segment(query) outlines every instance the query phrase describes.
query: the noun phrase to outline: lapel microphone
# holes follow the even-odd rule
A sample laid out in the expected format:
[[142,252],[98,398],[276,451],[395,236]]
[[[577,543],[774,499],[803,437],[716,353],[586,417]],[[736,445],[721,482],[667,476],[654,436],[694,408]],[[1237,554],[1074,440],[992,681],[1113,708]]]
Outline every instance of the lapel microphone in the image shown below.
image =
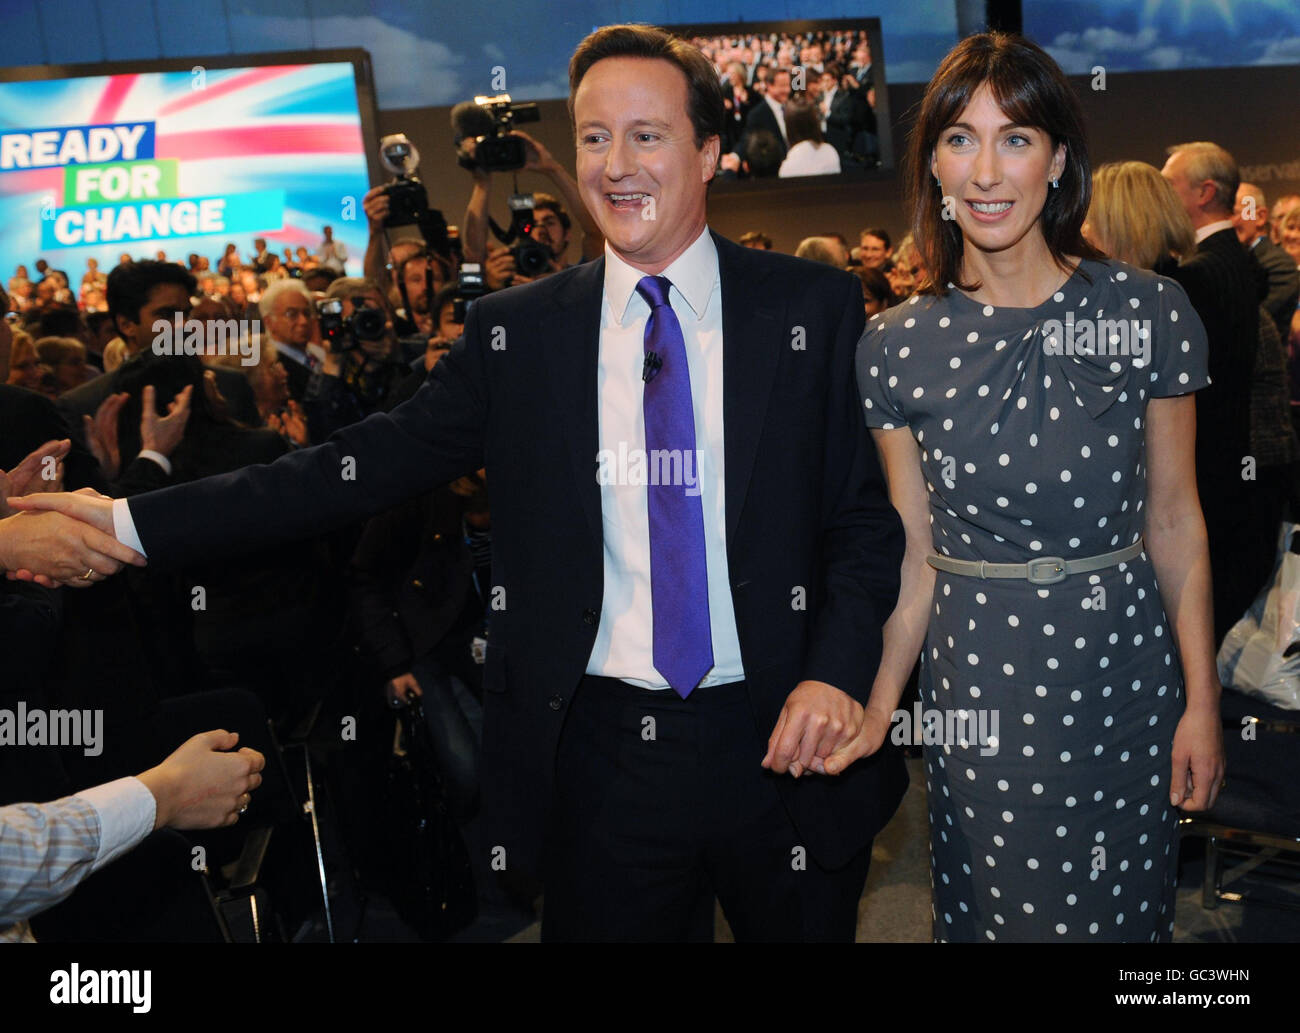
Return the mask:
[[642,375],[643,382],[648,383],[654,378],[663,366],[663,359],[654,351],[648,351],[645,356]]

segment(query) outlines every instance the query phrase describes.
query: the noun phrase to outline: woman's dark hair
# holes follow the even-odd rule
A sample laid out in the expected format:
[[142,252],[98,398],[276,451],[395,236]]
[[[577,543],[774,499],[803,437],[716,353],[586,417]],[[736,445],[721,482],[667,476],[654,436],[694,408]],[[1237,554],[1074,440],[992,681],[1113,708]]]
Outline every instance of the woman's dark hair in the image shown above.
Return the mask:
[[663,59],[675,65],[685,76],[687,84],[687,112],[693,127],[695,146],[700,149],[709,137],[721,135],[725,120],[724,98],[720,82],[712,63],[693,45],[656,27],[638,24],[624,24],[603,27],[590,34],[581,42],[570,60],[568,109],[571,122],[574,118],[574,101],[579,84],[592,65],[605,58],[628,57]]
[[1018,34],[991,32],[965,38],[945,57],[928,86],[915,124],[909,136],[906,181],[914,237],[925,259],[933,292],[944,294],[950,282],[964,290],[978,290],[979,284],[959,281],[964,239],[956,220],[943,218],[943,197],[929,166],[941,133],[959,119],[981,86],[988,85],[998,106],[1012,123],[1041,130],[1050,136],[1053,149],[1065,144],[1065,163],[1057,188],[1049,188],[1040,220],[1044,240],[1058,267],[1068,269],[1067,254],[1096,260],[1104,256],[1083,239],[1081,230],[1091,199],[1091,169],[1087,153],[1081,108],[1072,87],[1052,58],[1037,45]]
[[166,416],[171,402],[187,386],[192,385],[189,416],[181,443],[172,455],[175,481],[184,481],[228,468],[223,454],[229,450],[229,436],[223,431],[240,426],[235,421],[214,411],[204,389],[205,367],[197,356],[161,356],[146,352],[134,361],[123,365],[118,371],[114,386],[116,391],[128,392],[129,397],[120,410],[118,420],[119,451],[124,469],[138,454],[141,447],[140,428],[144,387],[151,384],[155,389],[155,409],[159,416]]
[[815,104],[803,98],[792,99],[784,105],[784,115],[789,148],[793,148],[798,143],[811,140],[815,145],[823,143],[824,139],[820,126],[820,114]]
[[898,300],[894,294],[888,279],[879,268],[860,266],[855,266],[850,270],[858,276],[864,291],[864,297],[868,295],[878,301],[883,301],[886,307],[890,307]]

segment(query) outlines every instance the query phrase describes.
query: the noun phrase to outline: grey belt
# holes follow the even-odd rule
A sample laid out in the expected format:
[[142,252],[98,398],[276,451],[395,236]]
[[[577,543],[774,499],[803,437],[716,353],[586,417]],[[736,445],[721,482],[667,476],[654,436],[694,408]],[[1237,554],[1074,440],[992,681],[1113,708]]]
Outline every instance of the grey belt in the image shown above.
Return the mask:
[[1039,557],[1022,564],[963,560],[932,554],[927,557],[927,562],[936,569],[956,574],[987,579],[1024,579],[1035,585],[1049,585],[1059,583],[1071,574],[1086,573],[1114,566],[1137,557],[1144,549],[1144,540],[1140,538],[1136,542],[1122,549],[1086,558],[1070,559],[1054,556]]

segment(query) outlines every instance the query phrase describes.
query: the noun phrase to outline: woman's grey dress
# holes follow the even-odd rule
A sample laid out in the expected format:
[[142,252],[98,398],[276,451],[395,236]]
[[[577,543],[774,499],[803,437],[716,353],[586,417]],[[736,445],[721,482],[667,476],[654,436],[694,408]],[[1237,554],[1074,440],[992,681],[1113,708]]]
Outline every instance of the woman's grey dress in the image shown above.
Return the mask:
[[[1184,708],[1181,669],[1149,556],[1048,586],[938,573],[921,667],[921,704],[944,719],[924,748],[929,806],[935,939],[950,941],[1160,941],[1172,934],[1177,810],[1169,804],[1172,736]],[[1033,309],[993,308],[952,289],[943,297],[917,297],[872,319],[858,347],[857,370],[869,427],[910,429],[921,450],[936,552],[959,559],[1022,563],[1037,557],[1085,558],[1123,548],[1141,537],[1145,513],[1145,407],[1150,398],[1187,394],[1206,385],[1207,347],[1201,323],[1177,283],[1122,263],[1085,261],[1054,297]]]

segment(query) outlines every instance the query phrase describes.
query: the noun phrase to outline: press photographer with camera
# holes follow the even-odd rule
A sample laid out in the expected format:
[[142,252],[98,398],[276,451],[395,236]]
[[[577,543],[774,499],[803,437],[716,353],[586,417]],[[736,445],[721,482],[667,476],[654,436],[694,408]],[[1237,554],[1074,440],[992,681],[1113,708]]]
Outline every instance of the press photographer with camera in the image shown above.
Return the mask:
[[413,258],[421,255],[432,257],[424,279],[424,295],[431,298],[441,284],[451,277],[459,266],[459,240],[449,229],[441,212],[429,206],[427,192],[418,175],[419,152],[403,133],[385,136],[380,142],[380,162],[395,176],[390,182],[372,188],[363,196],[363,207],[368,219],[370,235],[363,264],[365,276],[381,286],[393,309],[400,308],[409,320],[414,307],[408,298],[402,269]]
[[326,355],[320,370],[312,375],[303,404],[312,441],[324,441],[337,430],[357,422],[382,409],[399,382],[410,370],[400,359],[391,306],[377,284],[370,279],[342,278],[332,281],[324,299],[317,301],[317,318]]
[[[458,162],[472,173],[473,185],[463,224],[463,260],[482,263],[487,287],[493,289],[528,282],[567,267],[572,212],[582,230],[582,260],[598,258],[603,252],[604,238],[581,200],[575,180],[542,143],[513,125],[518,121],[536,121],[536,105],[512,103],[507,93],[457,105],[451,114],[458,144]],[[535,171],[551,179],[557,195],[513,193],[508,200],[512,221],[505,231],[496,226],[489,213],[493,172]],[[489,252],[489,228],[506,249]]]

